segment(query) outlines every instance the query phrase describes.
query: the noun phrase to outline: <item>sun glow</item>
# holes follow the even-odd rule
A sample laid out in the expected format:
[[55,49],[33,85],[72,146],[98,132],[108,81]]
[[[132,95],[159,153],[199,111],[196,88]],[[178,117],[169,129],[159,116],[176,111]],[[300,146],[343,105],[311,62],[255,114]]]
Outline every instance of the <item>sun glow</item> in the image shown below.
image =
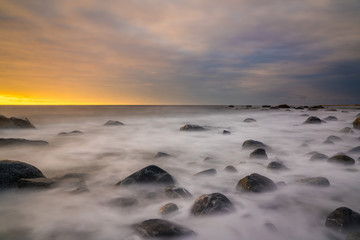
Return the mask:
[[46,99],[37,99],[23,96],[7,95],[0,95],[0,105],[95,105],[95,103],[87,102],[81,102],[65,101],[61,101]]

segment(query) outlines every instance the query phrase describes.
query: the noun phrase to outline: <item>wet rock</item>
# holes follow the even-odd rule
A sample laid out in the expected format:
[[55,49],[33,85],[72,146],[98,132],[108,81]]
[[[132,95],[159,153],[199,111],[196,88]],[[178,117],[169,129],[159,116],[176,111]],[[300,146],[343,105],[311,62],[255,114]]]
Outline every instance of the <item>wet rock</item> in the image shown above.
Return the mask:
[[266,222],[264,225],[269,231],[274,232],[278,232],[278,230],[274,224],[269,222]]
[[231,132],[226,130],[223,130],[223,134],[231,134]]
[[360,233],[358,229],[358,232],[353,232],[347,235],[346,239],[344,240],[360,240]]
[[139,202],[136,198],[128,197],[119,197],[114,199],[113,199],[108,203],[112,206],[126,208],[124,207],[129,207],[137,205]]
[[119,121],[110,120],[108,121],[103,125],[106,126],[121,126],[126,124],[123,124],[123,123]]
[[216,174],[217,173],[216,169],[215,169],[211,168],[213,169],[208,169],[197,173],[193,175],[196,176],[212,176]]
[[22,178],[18,180],[18,187],[21,188],[49,188],[55,184],[56,182],[55,180],[47,178]]
[[166,204],[162,207],[160,208],[159,213],[163,215],[165,215],[178,211],[179,209],[177,205],[173,203],[168,203]]
[[148,238],[165,238],[184,237],[195,234],[195,232],[190,229],[172,222],[166,220],[160,219],[149,219],[135,225],[135,231],[140,235],[143,237]]
[[348,153],[353,154],[355,154],[360,153],[360,146],[356,146],[358,147],[355,147],[348,151]]
[[272,106],[270,105],[262,105],[262,108],[270,108]]
[[224,171],[231,173],[237,172],[237,170],[234,166],[230,165],[226,166],[226,168],[225,166]]
[[58,177],[55,178],[58,180],[62,180],[72,178],[80,179],[84,179],[88,176],[87,175],[86,173],[79,173],[73,172],[75,173],[67,173],[62,176]]
[[229,105],[228,108],[234,108],[234,105]]
[[290,169],[286,167],[286,166],[279,162],[274,161],[270,163],[269,163],[267,167],[268,169],[275,170],[288,170]]
[[48,142],[40,140],[31,140],[16,138],[0,138],[0,147],[18,146],[41,146],[48,145]]
[[328,139],[324,141],[324,144],[334,144],[334,142],[330,140],[328,140]]
[[191,198],[192,196],[192,194],[184,188],[180,187],[173,186],[169,186],[164,189],[164,191],[165,195],[169,198],[175,199],[178,198]]
[[354,132],[350,127],[346,127],[342,129],[338,132],[340,132],[349,134],[353,134]]
[[314,186],[322,187],[326,187],[330,185],[330,183],[328,179],[324,177],[315,177],[311,178],[305,178],[296,180],[296,183],[304,184]]
[[355,119],[353,123],[353,127],[356,129],[360,129],[360,117],[359,117]]
[[317,117],[313,116],[311,116],[303,123],[306,124],[321,124],[322,122],[322,120]]
[[240,191],[244,191],[258,193],[264,192],[271,191],[275,190],[277,188],[274,182],[270,179],[266,177],[256,173],[253,173],[239,180],[237,184],[236,189]]
[[259,148],[265,149],[269,148],[268,146],[263,143],[259,141],[251,140],[246,140],[242,145],[242,149],[246,149],[253,150]]
[[320,153],[316,153],[312,155],[310,159],[312,161],[327,160],[329,157],[327,155]]
[[355,160],[352,158],[344,154],[338,154],[328,159],[328,162],[332,163],[336,163],[346,165],[351,165],[355,164]]
[[252,118],[246,118],[246,120],[245,118],[243,122],[247,123],[256,122],[256,120]]
[[73,130],[75,131],[67,132],[61,132],[57,135],[62,136],[71,136],[83,134],[83,132],[78,130]]
[[220,193],[214,193],[210,194],[205,194],[197,198],[194,203],[191,209],[191,213],[196,216],[201,216],[217,214],[225,213],[229,213],[234,211],[234,207],[231,201],[224,195]]
[[20,118],[12,117],[8,118],[2,115],[0,115],[0,129],[14,129],[29,128],[35,128],[35,126],[26,118]]
[[171,155],[167,153],[162,152],[158,152],[154,157],[154,159],[162,158],[171,157]]
[[268,159],[265,149],[260,148],[258,149],[257,149],[250,153],[250,159]]
[[198,125],[196,125],[187,124],[185,125],[179,129],[181,130],[179,131],[202,131],[207,130],[203,127]]
[[18,161],[6,160],[1,160],[0,163],[0,190],[5,188],[16,187],[18,186],[18,181],[23,178],[27,179],[30,178],[45,178],[45,177],[39,169],[34,166],[31,165],[23,162]]
[[360,214],[346,207],[341,207],[336,209],[328,215],[325,222],[325,226],[339,232],[346,233],[348,233],[354,231],[358,231],[360,228]]
[[278,105],[277,108],[288,109],[290,108],[290,106],[286,104],[280,104],[282,105]]
[[338,121],[338,118],[334,116],[329,116],[324,119],[326,121]]
[[321,105],[313,105],[315,106],[311,106],[310,108],[319,109],[323,109],[325,108]]
[[325,140],[328,140],[334,142],[338,141],[342,141],[343,139],[337,136],[332,135],[330,136]]
[[139,184],[148,184],[171,185],[175,185],[175,182],[172,176],[168,173],[159,167],[154,165],[150,165],[134,173],[122,180],[117,183],[116,186],[124,185]]

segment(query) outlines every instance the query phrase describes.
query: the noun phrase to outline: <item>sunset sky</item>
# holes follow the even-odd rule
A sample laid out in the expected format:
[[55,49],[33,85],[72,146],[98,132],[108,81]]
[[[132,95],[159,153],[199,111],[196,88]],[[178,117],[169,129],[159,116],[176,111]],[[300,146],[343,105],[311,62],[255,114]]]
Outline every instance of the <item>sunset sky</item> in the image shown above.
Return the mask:
[[0,104],[278,104],[282,103],[297,104],[343,104],[360,103],[360,1],[356,0],[201,0],[117,0],[0,0]]

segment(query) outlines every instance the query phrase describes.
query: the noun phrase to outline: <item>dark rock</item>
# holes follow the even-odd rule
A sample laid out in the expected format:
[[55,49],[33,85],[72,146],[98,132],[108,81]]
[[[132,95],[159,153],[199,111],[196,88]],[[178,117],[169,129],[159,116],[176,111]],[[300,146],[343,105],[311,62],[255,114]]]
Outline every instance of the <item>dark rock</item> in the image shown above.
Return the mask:
[[252,105],[247,105],[244,107],[248,108],[252,108]]
[[298,107],[295,107],[296,110],[303,110],[305,108],[301,106]]
[[286,104],[282,104],[277,106],[278,108],[282,108],[287,109],[291,107]]
[[321,153],[316,153],[312,155],[310,159],[311,161],[326,160],[329,158],[329,157]]
[[353,232],[347,235],[346,239],[344,240],[360,240],[360,233],[358,229],[358,232]]
[[172,203],[168,203],[166,204],[162,207],[160,208],[159,213],[163,215],[169,214],[175,212],[179,210],[178,206],[176,204]]
[[326,121],[338,121],[338,118],[334,116],[329,116],[324,119]]
[[242,145],[242,149],[246,149],[253,150],[258,148],[262,148],[265,149],[269,148],[268,146],[263,143],[259,141],[251,140],[246,140]]
[[180,131],[202,131],[206,130],[205,128],[198,125],[193,125],[188,124],[184,125],[184,126],[180,128]]
[[308,111],[317,111],[319,109],[311,107],[310,107],[309,106]]
[[346,233],[348,233],[354,231],[358,231],[360,228],[360,214],[346,207],[341,207],[336,209],[328,215],[325,222],[325,226],[339,232]]
[[229,165],[225,167],[224,170],[224,171],[232,173],[237,172],[237,170],[234,166],[230,165]]
[[18,146],[41,146],[48,145],[48,142],[40,140],[31,140],[15,138],[0,138],[0,147]]
[[278,230],[274,224],[269,222],[265,223],[264,225],[269,231],[273,232],[277,232]]
[[334,142],[328,139],[324,141],[324,144],[334,144]]
[[217,173],[216,169],[215,169],[211,168],[213,169],[208,169],[197,173],[193,175],[196,176],[212,176],[216,174]]
[[75,131],[67,132],[61,132],[57,135],[62,136],[71,136],[83,134],[84,133],[78,130],[73,130]]
[[22,178],[18,180],[18,187],[21,188],[49,188],[55,184],[56,182],[57,181],[47,178]]
[[171,185],[175,185],[175,182],[172,176],[168,173],[159,167],[154,165],[150,165],[136,172],[122,180],[117,183],[116,186],[124,185],[137,184],[150,184]]
[[86,178],[87,174],[85,173],[68,173],[64,174],[64,175],[60,177],[56,177],[57,180],[62,180],[71,178],[84,179]]
[[267,155],[265,150],[261,148],[257,149],[250,153],[250,159],[268,159]]
[[205,194],[199,197],[195,200],[194,204],[191,209],[191,213],[196,216],[201,216],[217,214],[225,213],[229,213],[233,211],[234,207],[232,203],[227,197],[220,193],[213,193],[211,194]]
[[270,108],[272,106],[268,105],[262,105],[262,108]]
[[332,135],[330,136],[325,140],[329,140],[334,142],[337,141],[342,141],[343,139],[337,136]]
[[351,134],[355,133],[354,132],[350,127],[346,127],[342,129],[339,131],[339,132]]
[[112,206],[125,208],[123,207],[130,207],[138,204],[139,202],[136,198],[128,197],[121,197],[113,199],[108,203]]
[[353,127],[356,129],[360,129],[360,117],[359,117],[355,119],[353,123]]
[[303,123],[306,124],[321,124],[322,122],[322,120],[317,117],[313,116],[311,116]]
[[169,221],[161,219],[150,219],[137,224],[136,223],[135,229],[137,233],[143,237],[148,238],[164,238],[183,237],[196,234],[193,231],[188,228]]
[[270,163],[269,163],[267,167],[268,169],[275,170],[288,170],[290,169],[286,167],[286,166],[279,162],[274,161]]
[[324,177],[316,177],[312,178],[305,178],[297,180],[296,179],[296,183],[299,183],[313,186],[326,187],[330,185],[330,183],[328,179]]
[[360,153],[360,146],[356,146],[358,147],[352,148],[352,149],[348,151],[348,153],[353,154]]
[[2,115],[0,115],[0,129],[4,129],[21,128],[35,128],[27,118],[21,119],[23,118],[18,118],[14,117],[8,118]]
[[108,121],[103,125],[106,126],[121,126],[126,124],[123,124],[123,123],[119,121],[110,120]]
[[163,158],[167,157],[171,157],[171,155],[167,153],[162,152],[158,152],[154,157],[154,159]]
[[241,191],[245,191],[258,193],[275,190],[277,188],[274,182],[270,179],[266,177],[256,173],[253,173],[239,180],[237,184],[236,189]]
[[223,130],[223,134],[231,134],[231,132],[226,130]]
[[179,198],[191,198],[192,196],[192,194],[185,189],[185,188],[173,186],[169,186],[164,189],[164,191],[165,195],[170,198],[174,199]]
[[231,108],[234,108],[234,105],[230,105],[227,107]]
[[338,154],[328,159],[328,162],[341,164],[346,165],[351,165],[355,164],[355,160],[348,156],[344,154]]
[[23,178],[27,179],[30,178],[45,178],[45,177],[40,170],[33,166],[29,164],[22,162],[18,161],[6,160],[1,160],[0,163],[0,189],[8,188],[13,187],[17,187],[18,185],[18,181]]
[[213,157],[208,157],[210,156],[206,157],[205,156],[204,161],[209,162],[215,162],[215,158]]
[[243,122],[247,123],[256,122],[256,120],[252,118],[246,118],[246,120],[245,118]]
[[311,106],[311,108],[318,109],[323,109],[325,108],[321,105],[314,105],[316,106]]

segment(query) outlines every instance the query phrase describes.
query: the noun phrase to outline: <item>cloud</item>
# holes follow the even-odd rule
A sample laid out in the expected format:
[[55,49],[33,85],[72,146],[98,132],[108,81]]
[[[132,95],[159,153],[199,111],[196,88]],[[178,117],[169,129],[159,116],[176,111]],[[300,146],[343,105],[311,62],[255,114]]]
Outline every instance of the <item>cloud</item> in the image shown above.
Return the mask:
[[2,86],[2,94],[26,94],[35,98],[52,99],[62,99],[86,102],[154,104],[214,104],[247,103],[251,104],[278,103],[285,100],[290,103],[342,103],[359,102],[360,98],[353,90],[357,85],[359,73],[354,66],[360,59],[360,31],[358,27],[360,6],[356,0],[341,2],[335,0],[303,1],[228,0],[220,2],[212,0],[194,1],[152,1],[106,1],[84,0],[76,1],[0,0],[0,79]]

